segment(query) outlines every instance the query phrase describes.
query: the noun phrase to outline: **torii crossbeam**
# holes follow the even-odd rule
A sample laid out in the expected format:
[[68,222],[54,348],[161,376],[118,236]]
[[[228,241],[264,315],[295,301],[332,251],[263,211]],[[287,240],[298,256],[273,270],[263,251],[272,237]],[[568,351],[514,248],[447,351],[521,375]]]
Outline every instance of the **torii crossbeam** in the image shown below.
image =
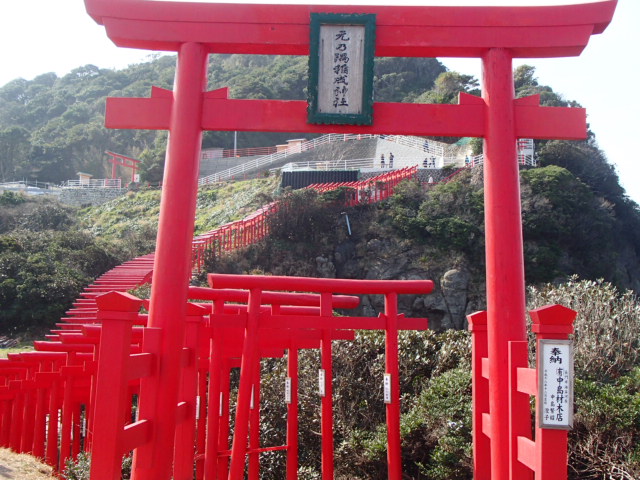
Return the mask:
[[[156,89],[150,99],[109,99],[106,123],[111,128],[169,129],[170,135],[163,189],[149,321],[149,326],[162,328],[163,338],[159,353],[163,373],[156,388],[167,393],[152,404],[167,422],[155,425],[155,472],[161,472],[161,478],[169,478],[174,433],[171,422],[176,408],[180,345],[190,272],[189,258],[193,231],[201,134],[205,129],[317,132],[385,133],[419,135],[478,136],[484,138],[486,260],[490,396],[491,419],[485,431],[491,440],[491,479],[502,480],[510,479],[509,453],[514,447],[507,420],[509,391],[506,361],[509,341],[525,340],[525,292],[519,178],[515,144],[518,137],[572,139],[586,138],[585,110],[540,107],[537,98],[514,99],[512,59],[575,56],[585,48],[591,35],[602,33],[610,22],[616,6],[616,0],[574,5],[534,7],[413,7],[217,4],[158,2],[139,0],[84,0],[87,10],[118,46],[178,52],[178,66],[173,93]],[[231,100],[224,91],[205,93],[208,53],[309,55],[310,13],[363,13],[376,14],[376,56],[434,57],[474,57],[483,59],[483,98],[462,95],[459,105],[375,104],[372,126],[311,125],[306,123],[306,102],[265,100]],[[141,393],[141,406],[146,400],[144,382]]]

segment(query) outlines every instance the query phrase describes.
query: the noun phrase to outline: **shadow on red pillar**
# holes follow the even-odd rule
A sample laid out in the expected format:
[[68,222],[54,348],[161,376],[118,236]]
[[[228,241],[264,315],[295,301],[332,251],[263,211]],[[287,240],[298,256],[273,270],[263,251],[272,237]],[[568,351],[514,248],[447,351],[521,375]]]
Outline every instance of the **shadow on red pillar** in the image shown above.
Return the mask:
[[[157,480],[171,478],[180,376],[180,361],[187,301],[187,291],[191,274],[191,247],[194,225],[202,131],[200,123],[202,108],[202,93],[205,89],[208,54],[203,44],[183,43],[179,50],[170,125],[170,130],[163,184],[148,325],[162,330],[161,345],[157,353],[162,374],[141,382],[140,407],[141,417],[154,419],[154,442],[137,450],[134,460],[133,480]],[[163,394],[154,398],[156,391]]]
[[517,164],[514,107],[514,89],[511,51],[501,48],[495,48],[487,51],[483,58],[483,77],[484,81],[483,98],[486,104],[486,131],[484,143],[485,219],[488,345],[489,390],[491,454],[491,468],[492,480],[509,480],[509,455],[504,454],[510,450],[509,427],[509,373],[507,364],[509,341],[526,340],[525,325],[525,286],[519,175],[519,169]]

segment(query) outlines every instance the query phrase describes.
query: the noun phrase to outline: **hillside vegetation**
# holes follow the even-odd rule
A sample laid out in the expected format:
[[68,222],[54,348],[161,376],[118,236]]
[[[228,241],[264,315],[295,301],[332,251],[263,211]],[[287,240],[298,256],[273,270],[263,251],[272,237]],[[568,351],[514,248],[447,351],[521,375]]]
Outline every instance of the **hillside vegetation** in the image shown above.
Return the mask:
[[7,334],[17,336],[41,334],[56,321],[60,319],[83,288],[99,275],[127,259],[129,251],[120,249],[117,243],[108,242],[94,236],[80,228],[76,210],[45,198],[32,199],[6,191],[0,197],[0,306],[0,335]]
[[[104,272],[129,259],[154,251],[161,190],[151,189],[138,192],[131,192],[105,205],[81,210],[63,205],[50,198],[28,197],[10,192],[0,193],[0,306],[0,335],[27,336],[42,334],[64,315],[83,288]],[[201,189],[198,196],[196,234],[205,232],[227,222],[242,218],[273,198],[279,181],[275,176],[257,180],[213,185]]]
[[[95,236],[108,239],[123,239],[140,237],[149,241],[139,252],[149,253],[154,249],[160,206],[161,191],[157,189],[144,189],[140,191],[132,191],[104,205],[82,209],[79,213],[80,223]],[[213,184],[201,187],[198,192],[196,208],[195,234],[204,233],[226,223],[240,219],[273,200],[279,186],[280,179],[276,175],[255,180]]]
[[[104,151],[109,150],[142,160],[142,180],[155,183],[161,181],[167,132],[144,130],[107,130],[104,126],[105,97],[148,97],[152,86],[171,89],[175,71],[175,56],[168,55],[120,70],[101,69],[92,65],[81,66],[61,78],[53,73],[42,74],[32,80],[16,79],[0,88],[0,182],[24,179],[55,183],[74,178],[79,170],[103,179],[109,174],[110,166],[105,160]],[[307,56],[210,55],[209,90],[229,86],[232,98],[306,99],[307,82]],[[435,59],[380,58],[376,60],[374,84],[378,101],[413,101],[433,88],[437,77],[447,69]],[[285,143],[287,139],[299,137],[298,133],[277,134],[238,132],[238,147],[261,147]],[[232,148],[234,143],[233,132],[205,132],[203,143],[204,147]],[[468,88],[459,81],[440,89],[444,92],[442,98],[457,94],[451,88]]]

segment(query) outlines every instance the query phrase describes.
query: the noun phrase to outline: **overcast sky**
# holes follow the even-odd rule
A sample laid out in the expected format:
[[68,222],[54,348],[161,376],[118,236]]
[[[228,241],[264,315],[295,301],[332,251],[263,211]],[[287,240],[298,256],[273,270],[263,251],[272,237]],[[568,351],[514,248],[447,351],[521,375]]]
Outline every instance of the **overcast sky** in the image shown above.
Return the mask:
[[[636,51],[640,43],[640,0],[619,0],[614,20],[602,35],[594,35],[581,57],[557,59],[529,59],[525,62],[536,67],[539,83],[548,85],[568,99],[575,100],[587,109],[589,123],[601,147],[615,166],[627,193],[640,204],[640,161],[636,139],[640,132],[640,96],[635,90],[635,82],[640,76],[640,54]],[[16,78],[32,79],[41,73],[54,72],[61,76],[77,67],[90,64],[103,68],[122,68],[148,59],[149,52],[115,47],[106,36],[103,27],[96,24],[85,12],[83,0],[4,0],[0,9],[0,42],[2,50],[2,67],[0,71],[0,86]],[[579,3],[587,3],[587,0],[497,0],[435,1],[423,0],[419,2],[404,1],[392,3],[410,5],[529,5]],[[440,59],[451,69],[480,77],[480,60]],[[337,1],[285,1],[270,3],[302,3],[345,4]],[[385,2],[351,0],[348,4],[389,4]],[[269,3],[255,1],[247,3]]]

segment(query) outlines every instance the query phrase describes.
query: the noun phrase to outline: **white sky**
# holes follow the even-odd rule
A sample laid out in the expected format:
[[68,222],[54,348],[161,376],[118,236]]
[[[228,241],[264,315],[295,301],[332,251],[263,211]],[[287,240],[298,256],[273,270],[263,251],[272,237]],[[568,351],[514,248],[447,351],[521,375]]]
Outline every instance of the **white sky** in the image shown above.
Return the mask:
[[[636,51],[640,43],[640,0],[619,0],[614,20],[602,35],[594,35],[581,57],[556,59],[528,59],[525,63],[535,66],[539,82],[551,86],[555,91],[581,103],[588,110],[588,119],[601,147],[611,162],[616,165],[622,183],[627,192],[636,202],[640,203],[640,152],[635,136],[640,134],[640,96],[636,91],[636,82],[640,75],[640,54]],[[0,76],[0,86],[16,78],[32,79],[37,75],[53,71],[60,76],[79,66],[90,64],[103,68],[120,68],[146,60],[150,52],[115,47],[106,36],[103,27],[96,24],[86,13],[83,0],[4,0],[0,9],[0,43],[2,50]],[[462,0],[458,1],[402,0],[393,4],[416,5],[533,5],[567,3],[587,3],[589,0]],[[480,77],[480,60],[440,59],[451,69]],[[345,4],[338,1],[296,1],[280,0],[272,3],[302,3]],[[373,0],[351,0],[348,4],[390,4]],[[268,3],[255,0],[250,3]]]

